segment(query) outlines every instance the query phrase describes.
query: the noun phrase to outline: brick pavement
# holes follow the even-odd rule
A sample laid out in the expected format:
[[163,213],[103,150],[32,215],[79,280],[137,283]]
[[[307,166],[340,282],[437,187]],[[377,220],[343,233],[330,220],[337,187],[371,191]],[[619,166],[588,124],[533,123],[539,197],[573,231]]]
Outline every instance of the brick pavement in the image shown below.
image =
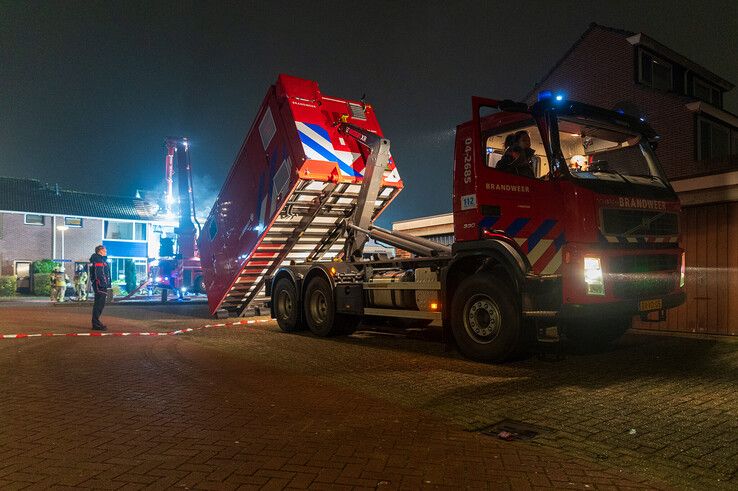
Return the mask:
[[188,339],[226,350],[248,350],[252,359],[275,366],[292,366],[297,371],[346,387],[360,387],[362,392],[413,408],[420,408],[473,431],[506,419],[525,421],[554,429],[533,441],[538,445],[561,450],[586,460],[618,466],[671,483],[676,487],[699,489],[738,489],[738,356],[738,343],[654,336],[629,335],[610,352],[585,356],[568,355],[562,362],[544,362],[534,357],[515,363],[499,366],[478,364],[461,359],[454,353],[445,353],[440,343],[402,337],[392,333],[364,330],[351,337],[326,340],[304,335],[283,335],[273,326],[254,329],[250,337],[224,332],[212,337],[202,333]]
[[[657,486],[661,480],[682,488],[720,487],[718,464],[730,463],[735,447],[734,426],[723,420],[735,415],[713,400],[716,391],[726,407],[737,407],[722,391],[735,372],[728,371],[701,391],[695,391],[695,377],[706,383],[714,367],[730,368],[736,349],[726,344],[695,353],[676,341],[686,361],[701,355],[704,363],[691,378],[682,373],[670,383],[671,362],[642,376],[636,368],[624,372],[622,365],[649,354],[664,352],[654,337],[614,354],[571,358],[554,365],[533,359],[506,366],[477,365],[442,352],[440,344],[364,330],[349,338],[330,340],[280,333],[275,326],[205,332],[185,338],[68,338],[13,340],[0,343],[0,383],[5,388],[0,404],[3,424],[0,428],[0,486],[14,488],[47,486],[153,488],[178,486],[214,489],[245,487],[354,487],[407,488],[440,486],[492,488]],[[647,411],[677,396],[685,427],[696,420],[692,408],[702,401],[702,431],[712,436],[723,422],[723,443],[693,445],[679,454],[715,465],[665,466],[659,459],[650,462],[644,448],[658,437],[672,448],[672,434],[664,430],[675,416],[666,409],[646,427]],[[114,307],[107,311],[112,329],[150,326],[163,329],[203,323],[202,307],[182,309]],[[505,442],[471,431],[505,417],[541,423],[556,430],[531,442]],[[3,329],[30,328],[48,316],[49,309],[2,305]],[[51,310],[69,330],[86,326],[88,312],[73,308]],[[635,421],[637,434],[629,441],[620,431]],[[602,438],[595,439],[583,428],[596,428]],[[648,407],[636,406],[636,390]],[[622,363],[607,359],[629,354]],[[580,405],[587,397],[589,410]]]

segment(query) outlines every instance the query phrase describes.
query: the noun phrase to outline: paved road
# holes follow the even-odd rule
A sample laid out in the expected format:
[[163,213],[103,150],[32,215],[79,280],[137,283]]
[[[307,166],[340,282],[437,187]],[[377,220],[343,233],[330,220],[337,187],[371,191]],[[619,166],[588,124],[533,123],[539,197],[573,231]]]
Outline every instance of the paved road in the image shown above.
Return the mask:
[[[569,357],[555,364],[533,358],[501,367],[471,363],[443,350],[433,330],[402,333],[367,328],[348,338],[326,340],[304,335],[283,335],[272,322],[255,326],[203,330],[188,336],[152,338],[41,338],[0,341],[0,416],[0,488],[65,486],[105,488],[182,487],[229,489],[240,487],[361,487],[389,489],[443,486],[483,488],[579,487],[618,487],[735,488],[738,463],[738,427],[736,423],[738,344],[631,335],[611,353]],[[0,307],[0,332],[70,332],[83,330],[89,320],[87,308],[2,303]],[[211,322],[202,306],[114,306],[105,311],[112,331],[168,330]],[[507,417],[546,427],[541,436],[526,442],[505,442],[478,431]]]

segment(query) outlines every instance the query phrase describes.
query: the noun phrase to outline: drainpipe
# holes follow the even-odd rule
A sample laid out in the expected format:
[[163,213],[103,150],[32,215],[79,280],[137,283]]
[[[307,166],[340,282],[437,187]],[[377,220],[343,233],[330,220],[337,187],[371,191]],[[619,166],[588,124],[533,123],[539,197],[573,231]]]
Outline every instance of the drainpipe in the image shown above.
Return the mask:
[[55,214],[52,218],[52,260],[55,259],[56,253],[56,218]]

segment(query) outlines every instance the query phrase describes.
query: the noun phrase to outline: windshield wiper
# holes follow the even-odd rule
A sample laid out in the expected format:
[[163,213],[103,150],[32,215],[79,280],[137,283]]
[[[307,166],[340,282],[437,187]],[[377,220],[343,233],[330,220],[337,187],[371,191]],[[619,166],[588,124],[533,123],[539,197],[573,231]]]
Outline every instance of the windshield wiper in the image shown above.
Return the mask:
[[659,181],[665,185],[667,185],[667,183],[665,179],[659,176],[648,174],[629,174],[629,176],[636,177],[650,178],[651,180],[655,180]]
[[604,169],[599,169],[592,172],[597,172],[613,174],[614,174],[620,177],[624,182],[628,182],[626,178],[620,173],[613,169],[608,168]]

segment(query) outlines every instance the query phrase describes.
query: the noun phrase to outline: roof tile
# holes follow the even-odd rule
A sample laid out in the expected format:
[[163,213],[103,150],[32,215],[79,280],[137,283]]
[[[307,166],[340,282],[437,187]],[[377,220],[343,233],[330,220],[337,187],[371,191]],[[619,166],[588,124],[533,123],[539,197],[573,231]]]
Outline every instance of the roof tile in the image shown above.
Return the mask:
[[149,204],[138,198],[104,195],[68,190],[49,186],[37,180],[7,177],[0,177],[0,210],[42,214],[62,215],[101,218],[115,219],[152,221],[157,219],[149,209]]

